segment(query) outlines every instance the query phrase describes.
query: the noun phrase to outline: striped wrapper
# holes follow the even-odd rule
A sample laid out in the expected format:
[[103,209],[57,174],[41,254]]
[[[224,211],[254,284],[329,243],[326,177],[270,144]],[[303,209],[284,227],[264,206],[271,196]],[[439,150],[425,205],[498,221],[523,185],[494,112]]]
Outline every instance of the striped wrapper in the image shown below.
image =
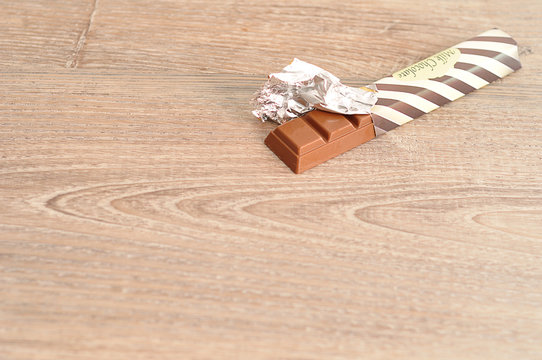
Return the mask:
[[418,79],[411,79],[407,76],[406,80],[396,75],[384,78],[375,82],[378,100],[371,113],[377,136],[406,123],[447,103],[455,100],[498,79],[502,78],[514,71],[521,68],[516,41],[503,31],[496,29],[492,29],[452,47],[458,57],[454,58],[454,62],[446,65],[446,72],[436,77],[428,77],[418,76]]

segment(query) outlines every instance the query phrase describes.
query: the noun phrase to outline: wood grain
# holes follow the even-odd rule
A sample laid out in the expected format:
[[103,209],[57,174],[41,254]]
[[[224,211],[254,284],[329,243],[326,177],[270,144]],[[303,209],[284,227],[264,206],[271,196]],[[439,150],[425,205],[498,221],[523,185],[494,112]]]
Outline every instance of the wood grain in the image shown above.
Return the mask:
[[[303,2],[103,1],[0,1],[7,19],[0,29],[0,359],[18,359],[541,359],[542,353],[542,161],[540,4],[523,0],[511,15],[508,5],[474,1],[463,5],[434,1],[417,4],[395,1],[336,4],[328,1]],[[497,24],[521,43],[523,70],[300,175],[293,175],[262,143],[272,126],[251,117],[248,100],[270,71],[280,70],[295,55],[334,71],[352,85],[366,84],[400,67]]]

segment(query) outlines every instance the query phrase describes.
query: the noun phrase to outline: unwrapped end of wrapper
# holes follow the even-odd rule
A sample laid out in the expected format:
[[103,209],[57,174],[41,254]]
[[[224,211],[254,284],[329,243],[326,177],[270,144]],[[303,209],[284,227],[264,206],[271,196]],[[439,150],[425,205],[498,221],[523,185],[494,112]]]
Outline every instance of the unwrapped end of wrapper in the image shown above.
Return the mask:
[[280,124],[297,117],[302,116],[315,108],[331,112],[346,114],[368,114],[377,101],[376,90],[374,86],[363,88],[358,88],[347,86],[341,83],[339,78],[328,72],[316,66],[294,58],[291,64],[285,67],[281,72],[270,74],[268,80],[261,89],[257,91],[252,101],[254,107],[253,114],[263,121],[272,121]]

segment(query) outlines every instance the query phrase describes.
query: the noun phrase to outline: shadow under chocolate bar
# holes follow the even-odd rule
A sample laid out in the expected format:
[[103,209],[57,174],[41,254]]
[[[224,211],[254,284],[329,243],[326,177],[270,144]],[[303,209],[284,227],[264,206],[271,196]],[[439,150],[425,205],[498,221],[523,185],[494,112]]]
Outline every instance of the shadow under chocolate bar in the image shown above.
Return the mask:
[[265,140],[265,144],[295,173],[300,173],[375,138],[375,131],[371,117],[367,114],[359,115],[343,115],[317,110],[313,110],[302,117],[294,119],[279,126],[272,131]]

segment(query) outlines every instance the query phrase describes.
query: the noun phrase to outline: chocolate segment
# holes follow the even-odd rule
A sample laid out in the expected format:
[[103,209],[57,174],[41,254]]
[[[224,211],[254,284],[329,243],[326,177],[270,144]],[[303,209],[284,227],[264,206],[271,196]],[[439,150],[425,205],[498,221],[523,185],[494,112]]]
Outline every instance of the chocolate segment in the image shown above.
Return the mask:
[[305,120],[317,130],[323,136],[326,141],[333,141],[355,130],[353,125],[345,116],[338,114],[319,111],[313,111],[306,114]]
[[341,115],[318,110],[314,110],[302,117],[297,118],[279,126],[269,134],[265,140],[265,144],[295,173],[300,173],[347,151],[375,137],[375,131],[370,115]]
[[321,135],[305,123],[301,118],[297,118],[278,127],[275,131],[277,136],[297,154],[302,155],[325,144],[325,142],[322,138]]

